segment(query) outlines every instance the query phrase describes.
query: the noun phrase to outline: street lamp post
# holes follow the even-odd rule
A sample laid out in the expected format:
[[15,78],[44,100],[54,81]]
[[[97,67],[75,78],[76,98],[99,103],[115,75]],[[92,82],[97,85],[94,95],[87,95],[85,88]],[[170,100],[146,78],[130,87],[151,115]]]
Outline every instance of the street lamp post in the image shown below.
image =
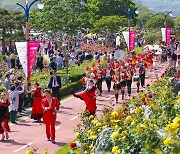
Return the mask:
[[130,33],[130,22],[131,16],[133,12],[137,12],[135,13],[138,14],[138,7],[132,9],[128,9],[128,11],[126,11],[126,12],[128,16],[128,29]]
[[129,44],[130,42],[130,32],[131,30],[130,21],[132,13],[135,12],[137,15],[138,13],[138,7],[132,9],[128,9],[128,11],[124,11],[127,13],[128,17],[128,24],[129,38]]
[[167,16],[170,15],[171,17],[172,13],[171,15],[172,11],[168,11],[170,12],[166,12],[162,15],[164,15],[164,21],[165,19],[164,25],[166,29],[167,26]]
[[[22,8],[25,12],[26,27],[25,36],[26,34],[26,38],[27,44],[30,40],[29,31],[30,31],[29,24],[29,15],[30,9],[34,3],[39,2],[37,1],[41,2],[41,0],[34,0],[34,1],[30,3],[30,5],[28,4],[28,0],[26,0],[26,4],[25,7],[22,5],[18,3],[15,3]],[[27,77],[28,89],[29,91],[30,89],[31,83],[30,78],[31,77]],[[28,98],[28,105],[32,104],[31,103],[31,96],[29,93]],[[44,5],[43,4],[39,4],[38,7],[39,9],[43,9]],[[28,59],[28,55],[29,57],[28,53],[27,51],[27,59]],[[27,50],[28,52],[28,44],[27,46]],[[28,65],[28,60],[27,61],[27,67]]]

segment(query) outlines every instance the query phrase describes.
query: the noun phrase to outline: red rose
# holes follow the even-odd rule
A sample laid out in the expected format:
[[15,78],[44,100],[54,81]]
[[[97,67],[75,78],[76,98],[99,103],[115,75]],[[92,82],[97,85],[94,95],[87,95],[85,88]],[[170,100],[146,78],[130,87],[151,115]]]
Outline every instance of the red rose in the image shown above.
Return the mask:
[[155,104],[158,102],[154,101],[154,105]]
[[151,98],[154,96],[150,95],[147,97]]
[[145,97],[143,97],[142,99],[143,103],[145,101]]
[[76,146],[78,145],[74,142],[70,144],[71,149],[78,147]]
[[147,105],[147,102],[145,101],[142,103],[145,105]]

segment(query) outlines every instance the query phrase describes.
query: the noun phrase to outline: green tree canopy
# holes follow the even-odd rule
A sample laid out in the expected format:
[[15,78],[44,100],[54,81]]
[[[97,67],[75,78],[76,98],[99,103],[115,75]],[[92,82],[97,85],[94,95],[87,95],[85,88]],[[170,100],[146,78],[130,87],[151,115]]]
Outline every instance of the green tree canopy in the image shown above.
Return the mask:
[[[156,30],[161,30],[159,29],[164,27],[164,23],[165,21],[164,16],[159,14],[160,15],[155,15],[157,16],[152,17],[148,20],[146,24],[146,28],[150,29],[153,30],[151,29]],[[169,27],[173,28],[174,26],[174,21],[171,17],[167,17],[167,27]]]
[[120,27],[127,26],[127,19],[123,16],[103,16],[99,21],[98,19],[94,25],[95,29],[94,30],[95,32],[100,33],[104,31],[105,32],[112,32],[110,33],[118,32],[120,28]]
[[[125,10],[131,9],[135,7],[135,3],[131,0],[93,0],[66,0],[62,1],[56,0],[44,0],[45,7],[42,11],[38,11],[36,10],[32,11],[30,21],[33,24],[30,24],[32,28],[35,27],[40,27],[40,29],[44,31],[49,30],[51,30],[55,32],[59,31],[63,31],[72,34],[79,30],[88,29],[99,29],[95,26],[99,25],[98,22],[100,20],[105,16],[105,17],[110,16],[118,16],[118,17],[122,16],[127,17]],[[135,16],[136,15],[132,14],[132,19],[135,20]],[[110,20],[115,19],[114,23],[115,21],[116,23],[117,18],[110,18],[112,19]],[[37,16],[40,15],[39,17]]]

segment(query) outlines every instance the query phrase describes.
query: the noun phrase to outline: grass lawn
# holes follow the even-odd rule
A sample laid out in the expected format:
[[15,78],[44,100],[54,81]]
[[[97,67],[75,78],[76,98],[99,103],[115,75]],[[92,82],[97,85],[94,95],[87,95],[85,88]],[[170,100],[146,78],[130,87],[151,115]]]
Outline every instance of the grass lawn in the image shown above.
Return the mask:
[[70,150],[70,146],[71,145],[67,144],[64,146],[55,153],[56,154],[69,154],[69,153],[71,149]]

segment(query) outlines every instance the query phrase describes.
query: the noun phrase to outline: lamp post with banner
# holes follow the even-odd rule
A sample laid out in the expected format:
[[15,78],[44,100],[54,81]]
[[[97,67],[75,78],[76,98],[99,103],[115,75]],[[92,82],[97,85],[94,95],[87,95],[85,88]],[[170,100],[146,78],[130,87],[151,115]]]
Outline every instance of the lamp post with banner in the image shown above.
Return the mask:
[[[26,27],[25,32],[27,45],[30,40],[30,37],[29,32],[30,34],[29,21],[30,9],[33,5],[34,4],[37,2],[40,2],[38,5],[39,10],[40,9],[43,9],[44,5],[42,2],[41,4],[41,0],[36,0],[32,1],[29,5],[28,0],[26,0],[26,5],[24,6],[19,3],[16,3],[17,5],[21,7],[24,11],[25,13]],[[27,76],[28,90],[30,90],[31,84],[30,76]],[[28,94],[28,105],[31,104],[31,96],[32,95]],[[28,44],[27,46],[27,60],[29,56],[28,53]],[[28,65],[28,59],[27,61],[27,67]]]

